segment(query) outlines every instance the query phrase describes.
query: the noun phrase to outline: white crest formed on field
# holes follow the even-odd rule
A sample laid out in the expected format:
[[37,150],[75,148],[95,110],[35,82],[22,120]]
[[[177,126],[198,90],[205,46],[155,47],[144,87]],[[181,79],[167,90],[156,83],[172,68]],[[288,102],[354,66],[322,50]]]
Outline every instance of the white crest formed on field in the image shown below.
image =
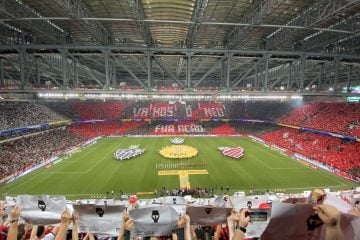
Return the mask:
[[125,160],[136,157],[142,155],[145,151],[145,149],[138,148],[141,146],[139,145],[135,145],[137,146],[130,146],[129,148],[125,149],[118,149],[114,154],[114,158],[118,160]]
[[125,205],[102,205],[88,204],[82,205],[74,204],[73,207],[75,211],[77,211],[80,217],[79,220],[79,232],[83,232],[102,233],[114,236],[116,236],[120,230],[121,225],[122,221],[122,213],[125,209]]
[[20,216],[26,221],[32,224],[40,225],[44,225],[55,224],[60,222],[61,214],[66,208],[66,200],[64,196],[46,196],[48,195],[41,196],[19,195],[18,198],[18,202],[21,207],[21,212]]
[[183,138],[176,137],[174,138],[173,138],[169,141],[173,144],[183,144],[184,143],[184,139]]
[[131,236],[141,237],[152,236],[162,236],[171,234],[173,229],[177,226],[177,222],[179,217],[178,213],[170,206],[154,206],[156,207],[151,207],[136,209],[129,211],[129,217],[134,220],[134,224],[131,232]]
[[238,146],[240,147],[218,147],[218,150],[222,152],[224,156],[225,156],[238,159],[244,156],[245,151],[242,147]]

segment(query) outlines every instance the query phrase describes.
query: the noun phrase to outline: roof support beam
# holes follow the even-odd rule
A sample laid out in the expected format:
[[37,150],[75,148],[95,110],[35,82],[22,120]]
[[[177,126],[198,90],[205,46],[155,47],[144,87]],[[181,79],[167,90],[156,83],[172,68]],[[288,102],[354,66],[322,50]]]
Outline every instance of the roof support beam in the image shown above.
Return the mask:
[[197,81],[194,85],[194,87],[196,87],[212,73],[221,66],[222,61],[226,60],[227,58],[232,56],[233,54],[231,53],[227,53],[229,54],[224,55],[221,59],[216,62],[213,65],[200,79],[200,80]]
[[255,0],[251,5],[250,9],[245,13],[240,22],[243,23],[250,24],[250,26],[246,26],[242,27],[235,26],[231,32],[226,36],[224,40],[228,49],[236,48],[248,35],[248,33],[255,27],[252,25],[259,25],[263,22],[263,18],[269,14],[277,6],[283,2],[283,0]]
[[[155,48],[135,47],[113,46],[105,46],[83,45],[50,45],[43,44],[39,45],[0,45],[0,51],[5,51],[7,50],[16,51],[20,49],[29,50],[42,50],[47,49],[51,50],[56,49],[77,50],[81,50],[83,54],[85,50],[93,53],[94,50],[102,51],[107,50],[113,50],[121,52],[122,51],[127,54],[139,54],[140,51],[144,55],[149,51],[153,52],[154,56],[160,55],[165,53],[170,54],[168,53],[183,54],[185,57],[188,52],[190,52],[195,56],[197,54],[213,56],[216,54],[222,57],[227,53],[235,54],[237,55],[232,57],[241,57],[242,54],[247,55],[263,55],[267,53],[275,57],[287,59],[290,57],[297,58],[302,55],[306,56],[307,58],[313,56],[317,58],[333,58],[340,55],[341,59],[347,60],[360,61],[360,56],[355,54],[354,55],[348,54],[344,54],[317,52],[292,51],[268,50],[235,49],[231,50],[213,48],[195,48],[191,49],[181,48]],[[6,55],[8,53],[0,53],[1,54]]]
[[[64,12],[68,13],[71,17],[76,19],[87,18],[94,18],[95,16],[92,12],[86,5],[85,3],[80,0],[57,0],[56,2],[63,8]],[[110,34],[102,24],[98,21],[88,21],[84,20],[79,22],[80,26],[86,30],[95,40],[103,44],[107,44],[111,43],[111,36]]]
[[204,14],[208,4],[208,0],[195,0],[194,8],[193,9],[191,22],[194,24],[191,24],[189,30],[187,34],[185,45],[188,49],[189,48],[193,47],[193,44],[199,29],[203,15]]
[[40,87],[41,83],[41,79],[40,66],[40,61],[39,57],[36,56],[35,58],[35,62],[36,78],[35,85],[38,87]]
[[329,32],[319,31],[309,36],[304,39],[304,48],[308,51],[319,49],[324,49],[324,48],[328,49],[332,46],[333,47],[340,46],[346,50],[351,52],[352,48],[351,43],[354,38],[359,38],[360,34],[360,26],[359,22],[360,14],[356,14],[346,19],[341,19],[336,23],[331,26],[331,29],[338,29],[351,31],[356,34],[348,35],[341,34],[334,32]]
[[147,76],[148,86],[149,90],[152,86],[153,80],[153,56],[149,53],[147,56],[147,69],[148,67],[147,74],[148,74]]
[[2,58],[0,58],[0,86],[3,87],[5,86],[4,75],[4,59]]
[[[105,75],[99,72],[94,70],[83,64],[79,62],[77,62],[78,72],[78,74],[80,74],[79,70],[80,70],[91,77],[92,77],[92,81],[93,80],[99,85],[103,87],[105,79]],[[78,61],[78,59],[76,58],[68,52],[67,51],[67,56],[69,56],[70,57],[72,61]]]
[[61,53],[61,58],[62,80],[62,85],[65,90],[68,87],[69,83],[67,71],[67,58],[66,53],[67,52],[63,51]]
[[79,81],[78,66],[78,60],[74,60],[73,63],[74,80],[74,86],[76,89],[79,85]]
[[334,94],[336,94],[338,90],[338,86],[339,74],[339,59],[337,56],[334,60],[335,73],[334,74],[333,90]]
[[253,70],[257,68],[257,66],[265,59],[265,55],[264,57],[260,59],[250,68],[245,72],[246,73],[241,75],[236,79],[235,79],[233,84],[232,87],[233,88],[235,87],[245,79],[245,77],[247,77],[249,73],[253,71]]
[[[307,28],[312,28],[317,26],[321,26],[321,24],[325,23],[328,19],[333,18],[339,14],[354,6],[359,5],[359,0],[322,0],[317,2],[312,6],[306,10],[300,15],[297,16],[285,25],[299,26],[303,26]],[[270,50],[281,44],[285,42],[293,42],[297,40],[293,38],[296,37],[297,29],[284,28],[280,28],[271,34],[267,38],[267,46]],[[302,39],[296,39],[299,40],[304,40]]]
[[110,53],[107,49],[104,53],[105,61],[105,88],[109,88],[110,84],[110,57],[109,55]]
[[185,86],[174,74],[170,72],[167,68],[158,58],[155,57],[153,58],[154,60],[164,71],[165,72],[169,75],[170,75],[170,76],[180,87],[184,88]]
[[[51,79],[57,86],[61,86],[61,85],[54,77],[49,74],[42,74],[46,77],[52,78]],[[51,71],[53,70],[57,70],[55,69],[54,68],[51,64],[50,64],[42,57],[40,57],[40,59],[43,63],[49,67]]]
[[352,70],[353,66],[351,65],[349,65],[348,68],[348,77],[346,81],[346,91],[347,93],[351,92],[350,87],[352,76]]
[[226,86],[225,84],[227,90],[228,89],[230,88],[230,78],[231,62],[231,54],[229,54],[229,55],[226,62]]
[[[49,20],[41,19],[34,24],[33,21],[35,20],[20,21],[16,21],[17,19],[26,18],[39,18],[39,13],[34,10],[20,0],[0,0],[0,12],[9,18],[12,24],[16,23],[15,27],[19,28],[18,30],[22,31],[26,35],[31,34],[31,36],[21,36],[23,44],[28,44],[34,42],[50,42],[63,43],[65,38],[65,32],[60,28],[54,24]],[[33,35],[32,33],[37,33]],[[4,36],[4,32],[2,35]]]
[[137,22],[140,28],[141,34],[142,37],[147,47],[152,47],[154,43],[150,29],[147,22],[143,21],[146,19],[145,14],[145,13],[142,2],[141,0],[131,0],[127,2],[129,2],[129,6],[132,8],[135,19],[138,20]]
[[25,79],[25,52],[24,50],[20,50],[18,53],[19,68],[20,72],[20,88],[23,89],[24,89],[26,84]]
[[186,70],[186,74],[187,88],[191,88],[191,55],[190,52],[187,56]]
[[117,64],[125,70],[133,77],[135,81],[139,83],[142,87],[145,87],[145,85],[131,70],[124,64],[122,62],[117,56],[113,56],[115,63]]
[[265,70],[264,68],[265,74],[263,88],[262,90],[266,92],[268,91],[269,74],[269,59],[270,57],[267,53],[265,56]]

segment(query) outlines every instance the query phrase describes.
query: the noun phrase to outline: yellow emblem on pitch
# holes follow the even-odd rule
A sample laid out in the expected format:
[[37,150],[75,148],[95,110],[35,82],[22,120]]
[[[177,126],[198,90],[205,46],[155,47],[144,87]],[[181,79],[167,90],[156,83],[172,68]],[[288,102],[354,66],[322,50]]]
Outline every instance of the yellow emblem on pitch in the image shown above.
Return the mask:
[[159,152],[163,157],[174,159],[179,159],[190,158],[194,157],[198,154],[198,150],[196,148],[186,145],[173,145],[171,146],[167,146],[162,148]]

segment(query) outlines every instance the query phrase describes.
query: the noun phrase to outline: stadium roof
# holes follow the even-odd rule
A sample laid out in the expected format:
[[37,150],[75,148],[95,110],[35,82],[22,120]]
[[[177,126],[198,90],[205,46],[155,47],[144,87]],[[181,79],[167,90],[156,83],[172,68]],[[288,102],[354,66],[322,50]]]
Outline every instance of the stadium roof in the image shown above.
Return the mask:
[[1,34],[0,59],[0,86],[18,85],[24,88],[31,86],[41,87],[46,83],[59,88],[75,88],[85,86],[93,86],[104,89],[117,88],[119,84],[147,89],[175,84],[182,89],[207,88],[271,91],[285,89],[294,91],[321,90],[332,88],[335,92],[342,87],[359,85],[360,67],[360,0],[192,0],[0,0],[0,28]]

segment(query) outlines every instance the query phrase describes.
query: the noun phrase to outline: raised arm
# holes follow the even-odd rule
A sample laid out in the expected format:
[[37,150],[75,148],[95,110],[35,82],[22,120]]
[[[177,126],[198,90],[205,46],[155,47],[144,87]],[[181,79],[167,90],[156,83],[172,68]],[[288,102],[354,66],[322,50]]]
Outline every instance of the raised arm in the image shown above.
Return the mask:
[[58,232],[55,238],[55,240],[65,240],[68,228],[70,221],[70,214],[67,209],[62,213],[61,218],[61,223],[60,221]]
[[20,208],[17,204],[12,210],[10,216],[10,225],[8,233],[7,240],[17,240],[18,228],[18,222],[20,214]]
[[0,225],[4,223],[5,209],[5,203],[4,201],[0,201]]
[[129,232],[133,226],[134,220],[130,219],[129,218],[128,213],[125,211],[124,210],[122,217],[122,224],[119,233],[118,240],[123,240],[129,237]]
[[190,222],[190,218],[189,215],[185,214],[183,216],[185,220],[185,225],[184,230],[185,240],[192,240],[192,234]]
[[242,209],[238,215],[239,217],[239,223],[235,226],[234,233],[232,240],[241,240],[245,239],[246,227],[248,226],[250,219],[250,218],[247,213],[251,212],[247,209]]
[[333,206],[329,205],[318,205],[314,207],[314,208],[316,212],[325,225],[326,231],[325,239],[328,240],[343,240],[343,236],[342,232],[340,228],[340,220],[341,214],[339,210]]
[[72,215],[73,221],[72,237],[72,240],[78,240],[78,229],[79,215],[75,210]]

